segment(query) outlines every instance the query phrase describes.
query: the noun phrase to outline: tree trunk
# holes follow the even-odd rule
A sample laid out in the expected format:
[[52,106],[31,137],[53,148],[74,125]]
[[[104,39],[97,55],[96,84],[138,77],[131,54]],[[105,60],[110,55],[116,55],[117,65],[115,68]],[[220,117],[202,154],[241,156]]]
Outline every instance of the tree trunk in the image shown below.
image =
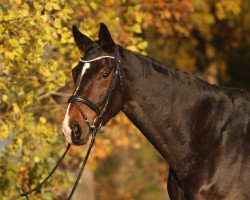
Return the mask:
[[94,177],[93,173],[90,169],[86,167],[83,174],[81,178],[78,186],[73,197],[73,200],[95,200],[94,183]]

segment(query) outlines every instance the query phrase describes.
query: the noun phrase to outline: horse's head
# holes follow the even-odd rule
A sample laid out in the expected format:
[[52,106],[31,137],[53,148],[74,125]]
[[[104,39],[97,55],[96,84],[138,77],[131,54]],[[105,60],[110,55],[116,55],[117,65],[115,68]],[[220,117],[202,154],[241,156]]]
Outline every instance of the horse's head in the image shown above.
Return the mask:
[[69,98],[67,111],[63,122],[62,129],[67,141],[75,145],[82,145],[87,142],[90,132],[98,130],[103,125],[106,123],[121,110],[122,104],[122,95],[121,91],[122,85],[120,65],[120,56],[118,46],[114,43],[107,27],[103,24],[101,24],[99,32],[99,38],[97,41],[93,41],[85,35],[80,32],[74,25],[73,30],[73,35],[78,48],[84,53],[84,57],[81,58],[77,66],[72,70],[72,74],[75,85],[75,89],[72,96]]

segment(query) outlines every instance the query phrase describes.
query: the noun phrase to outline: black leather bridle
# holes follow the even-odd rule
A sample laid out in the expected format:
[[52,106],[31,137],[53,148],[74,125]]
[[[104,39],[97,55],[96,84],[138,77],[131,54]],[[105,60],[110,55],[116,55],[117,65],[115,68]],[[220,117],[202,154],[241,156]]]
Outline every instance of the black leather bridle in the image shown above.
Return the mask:
[[[110,55],[105,56],[101,56],[91,60],[86,60],[80,59],[80,62],[85,63],[89,63],[94,62],[98,60],[105,59],[111,59],[115,61],[115,70],[112,81],[103,99],[97,104],[94,103],[88,99],[82,96],[78,95],[73,95],[68,99],[68,103],[71,103],[75,105],[81,114],[85,122],[88,126],[89,130],[85,137],[84,142],[90,133],[94,131],[96,132],[100,130],[103,125],[103,120],[102,120],[104,115],[107,111],[108,106],[110,101],[110,99],[115,89],[117,81],[118,80],[120,85],[121,95],[123,94],[122,89],[123,91],[123,86],[121,70],[120,63],[121,63],[119,51],[118,46],[116,46],[115,51],[115,56],[108,56]],[[78,102],[86,105],[96,113],[96,117],[91,124],[91,121],[90,123],[87,116],[81,108],[78,103]],[[103,103],[105,105],[104,106],[101,112],[99,108]]]

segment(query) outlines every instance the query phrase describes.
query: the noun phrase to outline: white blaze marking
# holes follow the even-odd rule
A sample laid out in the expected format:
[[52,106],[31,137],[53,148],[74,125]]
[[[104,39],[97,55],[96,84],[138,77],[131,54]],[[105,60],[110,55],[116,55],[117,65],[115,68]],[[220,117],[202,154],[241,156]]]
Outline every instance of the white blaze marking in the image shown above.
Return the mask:
[[69,126],[69,110],[71,103],[68,104],[70,105],[68,105],[64,120],[63,119],[62,130],[64,135],[66,139],[69,143],[72,143],[71,136],[71,132],[72,132],[70,127]]
[[[64,120],[63,119],[62,130],[64,135],[66,139],[69,143],[72,143],[71,134],[72,131],[69,125],[69,121],[70,117],[69,116],[69,112],[71,104],[72,103],[69,103],[67,109]],[[78,90],[80,86],[81,80],[87,69],[90,68],[90,63],[85,63],[82,69],[79,82],[75,91],[74,96]]]
[[77,92],[80,86],[81,81],[83,76],[88,68],[90,68],[90,63],[85,63],[82,69],[80,78],[79,82],[75,91],[75,94]]

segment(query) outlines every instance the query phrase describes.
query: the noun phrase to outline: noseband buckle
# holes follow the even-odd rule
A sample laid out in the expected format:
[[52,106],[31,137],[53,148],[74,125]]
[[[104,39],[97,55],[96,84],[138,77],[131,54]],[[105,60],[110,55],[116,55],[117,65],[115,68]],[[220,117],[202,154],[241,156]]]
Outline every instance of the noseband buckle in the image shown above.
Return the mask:
[[[94,120],[91,126],[95,131],[96,131],[100,130],[103,124],[102,119],[100,116],[97,116]],[[98,124],[95,123],[99,122],[98,123]]]

